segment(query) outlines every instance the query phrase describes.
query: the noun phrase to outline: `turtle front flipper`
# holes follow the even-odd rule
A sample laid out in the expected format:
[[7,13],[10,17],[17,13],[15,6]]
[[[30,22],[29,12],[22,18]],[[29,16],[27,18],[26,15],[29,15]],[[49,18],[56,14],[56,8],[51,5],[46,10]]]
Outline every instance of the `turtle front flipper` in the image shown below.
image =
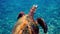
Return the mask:
[[20,12],[17,18],[17,19],[21,18],[24,14],[24,12]]
[[46,23],[44,23],[44,22],[41,18],[37,18],[37,21],[40,26],[42,26],[42,27],[44,31],[44,33],[47,33],[48,28]]

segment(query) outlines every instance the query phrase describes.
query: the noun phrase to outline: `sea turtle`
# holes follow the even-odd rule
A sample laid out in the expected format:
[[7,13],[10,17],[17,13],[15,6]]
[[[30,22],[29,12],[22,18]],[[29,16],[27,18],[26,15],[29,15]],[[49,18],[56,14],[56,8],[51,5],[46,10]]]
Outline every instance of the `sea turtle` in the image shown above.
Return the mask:
[[12,30],[12,34],[39,34],[39,29],[38,24],[41,25],[44,31],[44,33],[47,33],[47,26],[41,18],[37,18],[36,22],[33,18],[34,13],[37,7],[37,5],[33,5],[33,6],[30,10],[29,14],[27,15],[24,14],[24,12],[21,12],[18,16],[18,20],[15,26],[14,27],[13,32]]

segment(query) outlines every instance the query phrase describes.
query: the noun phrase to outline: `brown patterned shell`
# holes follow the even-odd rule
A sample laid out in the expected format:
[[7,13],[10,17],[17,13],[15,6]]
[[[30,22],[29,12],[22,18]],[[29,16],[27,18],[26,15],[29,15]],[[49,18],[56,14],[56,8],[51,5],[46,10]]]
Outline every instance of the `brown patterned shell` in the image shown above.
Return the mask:
[[[26,15],[24,15],[24,16],[20,18],[17,22],[17,23],[14,28],[13,33],[14,34],[36,34],[34,30],[34,29],[35,28],[38,27],[37,24],[34,23],[30,18],[30,16]],[[34,26],[34,28],[31,26],[35,25]]]

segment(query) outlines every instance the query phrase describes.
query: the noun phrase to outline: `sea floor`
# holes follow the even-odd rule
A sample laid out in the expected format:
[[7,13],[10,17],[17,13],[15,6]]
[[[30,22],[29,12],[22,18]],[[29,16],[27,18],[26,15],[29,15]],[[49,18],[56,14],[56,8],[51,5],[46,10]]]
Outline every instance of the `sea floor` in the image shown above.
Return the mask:
[[[17,18],[18,14],[22,11],[26,13],[24,14],[28,14],[31,8],[35,3],[36,5],[37,3],[38,7],[34,15],[34,17],[35,21],[38,17],[43,18],[45,22],[48,26],[48,30],[47,34],[60,34],[60,0],[0,0],[0,34],[13,34],[11,33],[14,26],[17,21]],[[40,26],[40,32],[39,30],[40,34],[44,34],[42,29],[40,25],[39,28]]]

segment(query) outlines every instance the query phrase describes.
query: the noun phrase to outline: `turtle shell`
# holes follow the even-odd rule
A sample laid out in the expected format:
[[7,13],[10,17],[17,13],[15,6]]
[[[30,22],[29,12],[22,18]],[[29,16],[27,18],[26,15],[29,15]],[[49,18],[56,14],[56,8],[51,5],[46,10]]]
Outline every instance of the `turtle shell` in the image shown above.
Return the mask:
[[36,34],[35,30],[38,29],[38,25],[33,21],[32,20],[29,15],[24,15],[23,17],[19,18],[19,21],[18,19],[16,26],[15,24],[14,32],[12,33],[17,34]]

